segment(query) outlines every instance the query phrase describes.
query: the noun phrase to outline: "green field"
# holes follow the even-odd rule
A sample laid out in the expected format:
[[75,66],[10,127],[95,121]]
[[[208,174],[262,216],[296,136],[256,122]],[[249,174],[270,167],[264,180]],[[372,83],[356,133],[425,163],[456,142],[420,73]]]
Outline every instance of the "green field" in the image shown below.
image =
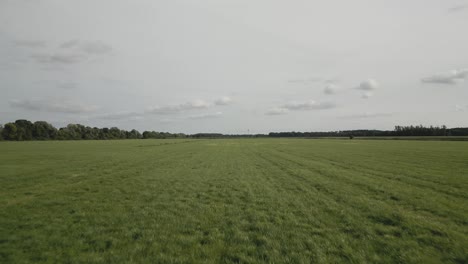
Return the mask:
[[0,142],[0,263],[46,262],[51,263],[352,263],[468,263],[468,142],[367,140],[258,139],[180,140],[65,141],[39,142]]

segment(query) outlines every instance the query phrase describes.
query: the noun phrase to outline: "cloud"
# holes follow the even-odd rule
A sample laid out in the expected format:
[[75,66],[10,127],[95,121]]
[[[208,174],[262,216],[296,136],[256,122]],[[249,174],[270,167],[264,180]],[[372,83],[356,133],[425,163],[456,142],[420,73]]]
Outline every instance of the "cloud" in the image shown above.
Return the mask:
[[18,108],[30,111],[50,112],[63,113],[75,114],[92,112],[98,109],[96,106],[85,105],[81,104],[65,99],[41,99],[39,100],[12,100],[9,102],[12,107]]
[[79,54],[36,54],[29,56],[34,60],[39,63],[50,64],[73,64],[78,63],[84,60],[86,58],[85,57]]
[[457,104],[456,106],[455,104],[455,110],[460,112],[468,110],[468,105],[465,106]]
[[336,107],[335,104],[328,102],[317,102],[313,100],[308,100],[310,101],[302,102],[291,102],[284,105],[279,108],[282,108],[287,109],[292,111],[301,110],[317,110],[330,109]]
[[59,82],[57,85],[57,87],[61,89],[70,90],[74,89],[78,87],[78,84],[74,82]]
[[94,56],[104,54],[110,52],[113,48],[109,45],[99,41],[89,42],[82,42],[78,40],[70,40],[59,45],[59,49],[57,52],[37,54],[34,54],[30,56],[32,59],[39,63],[48,64],[59,64],[63,65],[79,63],[88,59]]
[[335,85],[331,83],[330,83],[326,85],[323,91],[325,93],[323,94],[331,95],[336,93],[337,91],[338,86]]
[[265,114],[268,115],[283,115],[289,113],[289,110],[284,108],[278,107],[276,108],[272,108],[268,110]]
[[190,119],[203,119],[218,118],[222,116],[224,114],[221,112],[216,112],[214,113],[209,113],[197,115],[188,116],[187,118]]
[[216,100],[209,102],[202,100],[197,100],[176,105],[171,105],[151,107],[146,110],[147,113],[160,114],[175,114],[189,111],[194,110],[201,110],[206,109],[217,106],[224,106],[230,104],[232,101],[232,99],[228,97],[222,97]]
[[371,92],[366,92],[362,94],[361,98],[366,99],[368,99],[373,96],[373,93]]
[[313,100],[308,100],[310,101],[300,102],[292,102],[282,105],[281,106],[269,109],[265,114],[268,115],[281,115],[289,113],[291,111],[301,111],[320,110],[331,109],[336,107],[336,105],[330,102],[317,102]]
[[447,10],[449,13],[453,13],[462,11],[468,8],[468,5],[457,5],[459,6],[454,6],[450,8]]
[[139,120],[143,119],[143,114],[135,112],[126,111],[122,111],[120,112],[110,113],[94,116],[93,118],[97,119],[108,120]]
[[152,107],[147,110],[148,113],[159,114],[173,114],[193,110],[206,109],[208,108],[212,105],[202,100],[195,100],[195,101],[183,103],[184,104],[174,105],[162,106]]
[[70,40],[65,42],[61,44],[60,44],[59,48],[66,49],[76,47],[79,43],[80,41],[76,39],[72,40]]
[[468,78],[468,69],[459,69],[457,70],[452,70],[448,72],[435,74],[431,76],[422,79],[420,80],[424,83],[443,84],[453,85],[463,81],[467,78]]
[[392,113],[367,113],[369,112],[362,114],[349,115],[343,116],[338,117],[341,119],[358,119],[369,118],[382,117],[386,117],[391,116],[394,114]]
[[222,97],[214,101],[214,104],[217,105],[227,105],[231,103],[232,101],[233,100],[229,97],[226,96]]
[[77,39],[73,39],[65,42],[59,45],[59,48],[64,49],[71,49],[75,51],[76,52],[85,52],[83,53],[94,55],[107,53],[111,51],[112,47],[109,45],[103,42],[99,41],[88,41],[84,42]]
[[83,43],[80,47],[83,52],[90,54],[102,54],[110,52],[112,49],[113,48],[109,45],[102,42],[95,41],[97,42],[91,42]]
[[362,81],[355,89],[363,90],[365,91],[369,91],[376,90],[379,86],[378,82],[373,79],[369,79]]
[[15,44],[16,46],[32,48],[41,48],[46,46],[46,43],[42,41],[32,40],[18,40],[20,41],[16,41]]

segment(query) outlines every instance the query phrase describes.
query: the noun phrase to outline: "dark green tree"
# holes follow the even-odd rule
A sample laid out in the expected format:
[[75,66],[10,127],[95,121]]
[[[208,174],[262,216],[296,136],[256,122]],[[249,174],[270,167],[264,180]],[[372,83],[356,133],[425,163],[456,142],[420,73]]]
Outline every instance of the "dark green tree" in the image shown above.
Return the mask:
[[33,138],[32,133],[33,127],[33,123],[27,120],[22,119],[14,121],[17,128],[17,140],[21,141],[26,140],[32,140]]
[[45,121],[35,121],[32,128],[32,133],[33,139],[38,140],[47,140],[56,139],[57,135],[57,129],[50,124]]
[[6,123],[2,131],[2,137],[6,140],[17,140],[17,128],[15,124],[13,123]]

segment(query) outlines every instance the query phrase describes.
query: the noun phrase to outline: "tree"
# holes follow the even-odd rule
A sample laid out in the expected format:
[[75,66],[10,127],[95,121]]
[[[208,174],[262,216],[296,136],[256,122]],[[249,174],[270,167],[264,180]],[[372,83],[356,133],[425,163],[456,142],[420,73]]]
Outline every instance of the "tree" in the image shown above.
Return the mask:
[[136,130],[134,129],[129,132],[126,132],[126,138],[131,139],[139,139],[143,136]]
[[57,129],[50,124],[44,121],[37,121],[33,123],[32,131],[32,135],[33,139],[38,140],[45,140],[56,139],[57,135]]
[[32,133],[33,127],[33,123],[27,120],[22,119],[14,121],[17,128],[17,140],[21,141],[26,140],[32,140],[33,138]]
[[15,124],[13,123],[6,123],[2,131],[2,137],[6,140],[17,140],[17,128]]

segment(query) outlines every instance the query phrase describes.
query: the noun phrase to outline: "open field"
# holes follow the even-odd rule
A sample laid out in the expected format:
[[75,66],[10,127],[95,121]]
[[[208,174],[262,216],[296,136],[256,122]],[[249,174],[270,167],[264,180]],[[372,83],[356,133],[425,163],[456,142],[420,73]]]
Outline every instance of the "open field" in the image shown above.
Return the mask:
[[[355,140],[409,140],[432,141],[468,141],[468,136],[392,136],[384,137],[376,136],[372,136],[366,137],[358,136],[353,138]],[[338,139],[349,140],[349,137],[302,137],[305,139]]]
[[441,141],[468,141],[468,136],[398,136],[396,137],[356,137],[353,139],[362,139],[373,140],[371,139],[378,140],[420,140]]
[[54,262],[63,263],[120,263],[124,262],[153,263],[334,263],[468,263],[468,142],[367,140],[255,139],[222,140],[146,140],[39,142],[0,142],[0,263]]

